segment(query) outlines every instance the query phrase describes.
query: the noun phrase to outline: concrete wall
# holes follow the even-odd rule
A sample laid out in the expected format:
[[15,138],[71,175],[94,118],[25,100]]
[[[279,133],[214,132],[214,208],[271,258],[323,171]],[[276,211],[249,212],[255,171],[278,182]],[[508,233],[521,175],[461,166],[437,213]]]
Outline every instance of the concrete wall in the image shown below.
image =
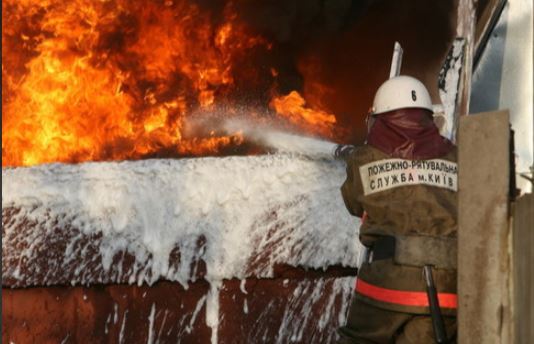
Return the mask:
[[509,203],[508,199],[509,181],[509,116],[507,111],[503,111],[461,117],[459,129],[459,164],[458,263],[458,334],[460,343],[511,343],[511,316],[510,291],[511,269],[509,246]]
[[519,199],[514,205],[513,234],[513,247],[514,289],[514,332],[517,344],[531,344],[534,340],[534,251],[532,248],[534,245],[534,194],[528,194]]

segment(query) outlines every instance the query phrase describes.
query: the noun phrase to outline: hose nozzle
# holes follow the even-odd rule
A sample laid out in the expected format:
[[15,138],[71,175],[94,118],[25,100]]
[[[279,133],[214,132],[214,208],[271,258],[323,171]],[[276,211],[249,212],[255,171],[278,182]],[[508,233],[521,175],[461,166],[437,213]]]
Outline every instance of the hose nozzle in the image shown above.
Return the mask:
[[352,145],[350,145],[339,144],[334,148],[333,155],[335,159],[343,160],[347,160],[347,159],[356,147]]

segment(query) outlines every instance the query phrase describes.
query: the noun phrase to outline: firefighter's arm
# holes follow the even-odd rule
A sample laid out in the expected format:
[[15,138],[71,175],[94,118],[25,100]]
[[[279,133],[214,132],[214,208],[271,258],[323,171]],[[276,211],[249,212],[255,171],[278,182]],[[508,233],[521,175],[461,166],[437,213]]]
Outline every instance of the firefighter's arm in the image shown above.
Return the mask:
[[355,164],[353,159],[349,158],[347,161],[347,177],[341,188],[342,197],[348,210],[353,216],[363,217],[364,210],[361,204],[358,200],[358,196],[362,194],[362,190],[361,181],[359,174],[359,169]]

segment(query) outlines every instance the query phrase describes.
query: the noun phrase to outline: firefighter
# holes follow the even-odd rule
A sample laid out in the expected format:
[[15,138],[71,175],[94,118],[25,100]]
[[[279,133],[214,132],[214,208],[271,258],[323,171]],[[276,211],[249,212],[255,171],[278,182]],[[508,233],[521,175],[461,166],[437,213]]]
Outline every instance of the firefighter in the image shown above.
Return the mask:
[[340,339],[338,343],[432,343],[436,341],[433,319],[430,314],[429,299],[422,267],[428,266],[437,290],[438,312],[449,342],[454,340],[456,329],[456,244],[457,222],[457,148],[447,139],[441,136],[434,123],[431,98],[425,86],[415,78],[407,76],[397,76],[388,80],[377,90],[368,119],[368,135],[365,145],[354,149],[347,159],[347,178],[340,190],[348,210],[352,215],[362,218],[360,241],[367,249],[367,254],[359,270],[355,290],[346,325],[339,329]]

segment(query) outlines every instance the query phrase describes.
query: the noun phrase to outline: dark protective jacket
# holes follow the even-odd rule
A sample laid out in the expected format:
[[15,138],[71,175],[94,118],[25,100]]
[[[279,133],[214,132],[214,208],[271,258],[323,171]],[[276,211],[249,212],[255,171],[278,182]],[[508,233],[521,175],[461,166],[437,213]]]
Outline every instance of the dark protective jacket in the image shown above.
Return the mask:
[[[356,148],[347,161],[347,178],[341,189],[343,198],[350,213],[361,218],[366,213],[365,219],[360,229],[360,240],[366,247],[372,247],[376,240],[384,236],[409,237],[455,238],[457,230],[457,202],[456,198],[457,182],[457,149],[447,141],[436,145],[434,150],[425,151],[418,148],[418,141],[414,139],[410,149],[405,151],[412,159],[405,159],[394,146],[388,153],[369,144]],[[368,303],[389,310],[424,314],[428,313],[424,281],[421,267],[397,264],[393,259],[376,260],[370,264],[364,263],[359,271],[356,297]],[[455,312],[456,292],[456,271],[449,269],[434,269],[434,276],[444,314],[451,314]],[[444,138],[429,139],[426,134],[425,142],[436,142]],[[414,159],[413,152],[423,152],[420,159]],[[432,251],[433,247],[416,248],[416,249]]]

